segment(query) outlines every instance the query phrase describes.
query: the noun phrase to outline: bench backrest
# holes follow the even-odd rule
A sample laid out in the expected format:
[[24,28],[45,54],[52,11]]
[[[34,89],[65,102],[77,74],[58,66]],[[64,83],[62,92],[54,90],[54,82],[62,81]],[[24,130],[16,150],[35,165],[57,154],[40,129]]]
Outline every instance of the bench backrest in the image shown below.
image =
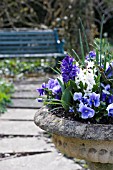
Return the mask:
[[63,44],[59,42],[58,35],[56,28],[55,30],[32,30],[14,31],[0,31],[0,57],[2,57],[4,55],[9,55],[11,58],[14,54],[14,56],[18,55],[16,56],[27,54],[41,54],[58,53],[62,53],[63,55],[64,51],[63,48]]

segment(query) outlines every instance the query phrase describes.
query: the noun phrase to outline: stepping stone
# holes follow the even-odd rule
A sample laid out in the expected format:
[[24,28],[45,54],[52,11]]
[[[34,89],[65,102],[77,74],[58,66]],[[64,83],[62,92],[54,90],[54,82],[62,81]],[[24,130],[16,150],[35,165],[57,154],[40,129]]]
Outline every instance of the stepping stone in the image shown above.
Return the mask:
[[47,143],[45,138],[42,136],[40,137],[29,137],[23,138],[19,137],[11,138],[2,138],[0,141],[0,154],[12,154],[21,153],[19,154],[24,153],[33,153],[34,151],[34,153],[38,152],[36,153],[51,151],[55,151],[54,146],[53,144],[49,142]]
[[26,79],[21,80],[17,80],[13,83],[16,84],[37,84],[45,82],[47,82],[49,78],[54,78],[57,76],[54,74],[45,74],[47,73],[40,74],[40,73],[35,76],[37,77],[24,78]]
[[46,170],[82,170],[82,169],[79,165],[74,163],[73,160],[68,159],[64,157],[60,154],[56,153],[58,152],[54,152],[52,153],[48,153],[36,155],[21,157],[8,159],[0,161],[0,166],[1,170],[10,170],[8,169],[15,170]]
[[42,83],[39,84],[39,83],[35,84],[30,84],[22,85],[24,84],[15,85],[15,91],[34,91],[35,92],[37,88],[41,88]]
[[0,120],[0,135],[27,135],[38,136],[44,132],[44,131],[35,125],[33,121],[6,121]]
[[6,113],[5,111],[5,114],[1,114],[0,116],[0,120],[17,120],[15,121],[19,120],[23,120],[30,121],[28,120],[33,121],[34,119],[34,117],[35,113],[39,110],[33,109],[8,109]]
[[39,102],[35,99],[12,99],[12,104],[7,107],[14,108],[26,108],[29,109],[27,108],[34,109],[38,109],[42,107],[43,105],[44,104]]
[[24,98],[22,99],[26,98],[24,99],[34,99],[38,98],[39,95],[38,92],[34,91],[30,92],[32,91],[29,91],[25,92],[27,91],[20,92],[22,91],[17,92],[17,90],[12,96],[13,100],[15,98],[20,99]]

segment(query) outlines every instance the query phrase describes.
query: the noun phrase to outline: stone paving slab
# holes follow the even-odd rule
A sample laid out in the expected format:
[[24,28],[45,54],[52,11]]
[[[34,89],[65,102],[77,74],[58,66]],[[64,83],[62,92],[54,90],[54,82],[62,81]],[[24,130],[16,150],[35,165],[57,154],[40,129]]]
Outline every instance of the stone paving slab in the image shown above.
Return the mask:
[[8,169],[15,170],[46,170],[81,170],[82,168],[77,164],[76,164],[71,160],[64,157],[56,152],[52,153],[48,153],[30,156],[20,157],[12,159],[8,159],[6,160],[0,161],[0,170],[10,170]]
[[[15,153],[34,152],[39,152],[50,151],[54,151],[55,149],[53,144],[49,141],[47,142],[45,138],[41,136],[42,137],[29,137],[23,138],[19,137],[11,138],[2,138],[0,141],[0,154],[11,153],[9,154]],[[50,140],[49,138],[48,140]]]
[[30,120],[34,121],[32,120],[34,120],[34,116],[37,111],[36,109],[21,109],[17,108],[19,109],[8,109],[6,113],[5,111],[5,114],[1,114],[0,116],[0,120],[9,120],[7,119],[12,120],[27,120],[25,121]]
[[34,91],[30,92],[32,91],[26,91],[28,92],[25,91],[21,92],[20,90],[19,92],[15,92],[12,96],[12,98],[30,98],[34,99],[38,98],[39,95],[38,92]]
[[35,125],[33,121],[6,121],[0,120],[0,135],[35,135],[33,136],[39,135],[39,134],[44,132],[44,131]]
[[57,75],[56,74],[42,73],[43,74],[38,74],[34,77],[30,77],[19,80],[16,80],[14,83],[18,85],[19,84],[39,84],[40,83],[47,82],[49,78],[56,78]]
[[14,108],[25,108],[38,109],[43,106],[43,104],[36,101],[38,100],[35,99],[12,99],[12,104],[7,107]]
[[15,85],[15,91],[34,91],[35,92],[37,88],[41,88],[42,83],[39,84],[39,83],[35,84],[30,84],[22,85],[24,84]]

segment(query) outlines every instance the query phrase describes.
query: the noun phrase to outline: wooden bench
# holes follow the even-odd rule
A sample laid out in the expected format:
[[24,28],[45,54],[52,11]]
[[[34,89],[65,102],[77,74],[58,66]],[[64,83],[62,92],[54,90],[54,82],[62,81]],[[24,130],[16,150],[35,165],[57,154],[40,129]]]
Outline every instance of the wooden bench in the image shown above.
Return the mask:
[[0,58],[5,58],[26,57],[47,58],[54,57],[56,58],[63,57],[65,56],[63,47],[64,43],[60,41],[59,42],[58,34],[56,29],[52,30],[21,30],[17,31],[5,30],[0,31]]

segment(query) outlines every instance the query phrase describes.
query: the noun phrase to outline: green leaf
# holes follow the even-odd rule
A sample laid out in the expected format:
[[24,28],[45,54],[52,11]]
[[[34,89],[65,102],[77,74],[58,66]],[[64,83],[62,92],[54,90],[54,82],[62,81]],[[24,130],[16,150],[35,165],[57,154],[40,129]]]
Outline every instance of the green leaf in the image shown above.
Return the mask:
[[58,78],[57,79],[61,87],[62,93],[64,92],[65,88],[65,86],[63,82]]
[[81,18],[79,18],[80,20],[81,25],[84,36],[85,41],[87,50],[87,53],[89,53],[90,49],[89,51],[89,47],[88,42],[85,29],[83,24]]
[[102,56],[101,58],[102,52],[102,45],[103,47],[102,38],[103,28],[104,20],[104,16],[103,14],[101,22],[100,35],[100,67],[102,63]]
[[80,61],[80,58],[74,49],[72,49],[72,50],[76,57],[75,59],[77,59],[77,61]]
[[81,89],[84,89],[84,86],[82,81],[81,80],[79,85]]
[[105,54],[104,63],[104,70],[106,70],[106,63],[107,61],[106,56]]
[[69,108],[71,101],[72,97],[71,94],[70,90],[71,92],[71,88],[69,87],[65,89],[63,94],[61,100],[62,105],[67,112],[69,109]]
[[50,67],[53,71],[59,75],[61,75],[61,72],[60,74],[59,69],[58,71],[55,69],[51,67]]
[[74,91],[79,92],[79,88],[78,90],[77,85],[75,82],[76,81],[70,80],[70,86],[73,90],[74,88]]
[[96,62],[97,66],[99,62],[99,56],[98,49],[96,49]]
[[84,49],[82,39],[81,32],[79,28],[79,33],[80,45],[82,57],[82,64],[84,65],[85,60]]

